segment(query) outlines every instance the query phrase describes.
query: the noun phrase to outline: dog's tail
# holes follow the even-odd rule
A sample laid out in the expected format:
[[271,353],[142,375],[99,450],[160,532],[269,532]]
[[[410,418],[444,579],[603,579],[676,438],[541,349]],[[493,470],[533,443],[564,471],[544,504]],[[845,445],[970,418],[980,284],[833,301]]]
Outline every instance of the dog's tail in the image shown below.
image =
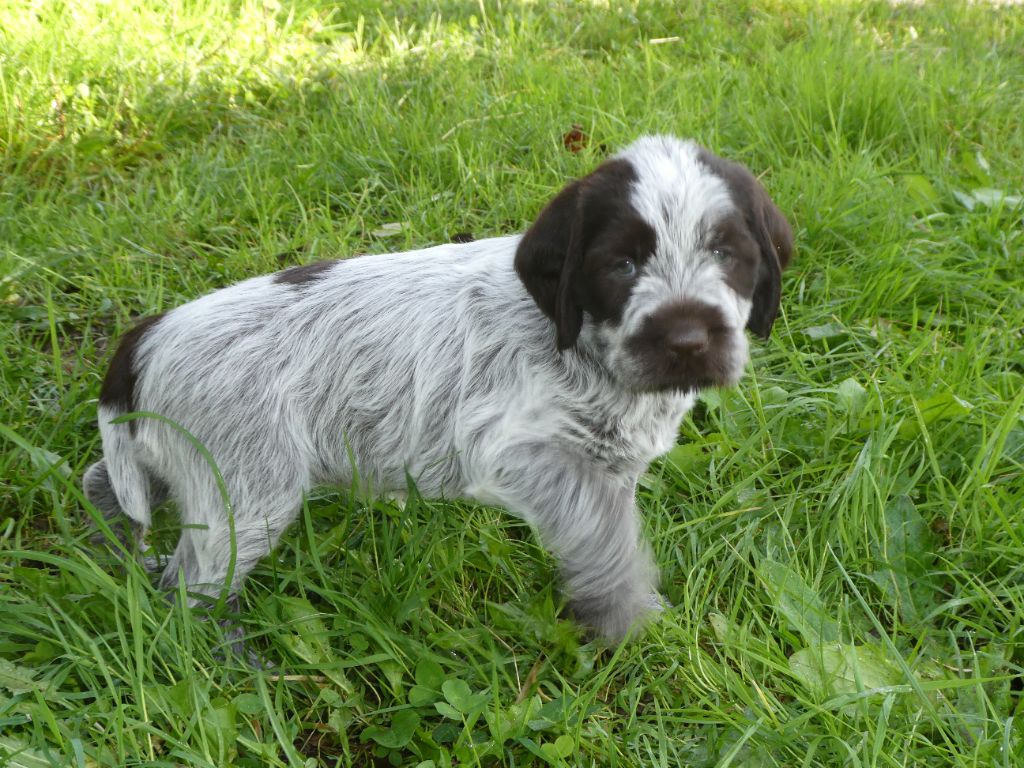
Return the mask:
[[88,500],[109,520],[123,514],[143,529],[148,529],[151,517],[152,484],[150,474],[140,462],[129,423],[110,424],[120,414],[109,407],[100,405],[98,412],[99,428],[103,446],[104,458],[88,468],[83,479],[83,490]]

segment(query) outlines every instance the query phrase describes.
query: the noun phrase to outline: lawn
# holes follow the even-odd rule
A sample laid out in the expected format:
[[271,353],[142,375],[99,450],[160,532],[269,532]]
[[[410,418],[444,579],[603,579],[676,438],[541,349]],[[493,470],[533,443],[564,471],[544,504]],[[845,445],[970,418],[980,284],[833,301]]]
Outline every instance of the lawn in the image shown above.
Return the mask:
[[[851,766],[1024,766],[1024,9],[1007,4],[750,2],[371,2],[151,0],[145,3],[1,0],[0,18],[0,764],[15,766]],[[644,475],[639,501],[672,607],[633,642],[615,649],[588,642],[564,619],[554,565],[525,526],[496,509],[410,498],[404,510],[385,500],[368,504],[325,489],[247,584],[237,618],[269,667],[259,670],[226,651],[224,630],[155,590],[141,567],[90,541],[90,514],[79,487],[83,469],[99,455],[95,399],[113,341],[138,318],[248,276],[318,259],[441,243],[464,231],[479,238],[523,230],[553,192],[641,133],[688,135],[754,169],[795,228],[798,253],[784,280],[782,316],[738,389],[709,392],[683,426],[678,446]],[[591,139],[579,153],[562,143],[574,124]],[[173,538],[174,514],[166,513],[157,536]]]

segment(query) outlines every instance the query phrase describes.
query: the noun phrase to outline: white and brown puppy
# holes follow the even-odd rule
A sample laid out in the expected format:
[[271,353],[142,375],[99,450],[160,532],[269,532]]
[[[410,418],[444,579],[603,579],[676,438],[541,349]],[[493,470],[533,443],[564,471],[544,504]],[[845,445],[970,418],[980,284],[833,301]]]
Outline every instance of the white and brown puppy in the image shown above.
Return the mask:
[[[89,500],[109,518],[123,513],[144,531],[154,505],[173,497],[186,527],[163,573],[162,585],[176,585],[180,571],[192,591],[216,595],[231,572],[233,590],[297,516],[304,493],[316,485],[360,483],[374,492],[403,491],[410,475],[424,496],[468,498],[503,506],[533,525],[559,561],[572,609],[577,619],[610,639],[620,638],[657,603],[654,567],[639,534],[634,488],[649,462],[674,444],[681,419],[702,388],[735,385],[749,360],[745,328],[767,338],[779,308],[781,271],[790,258],[793,236],[785,219],[749,171],[693,143],[670,137],[645,137],[559,192],[526,234],[303,266],[244,281],[142,322],[122,339],[102,386],[98,415],[105,458],[88,469],[83,483]],[[229,521],[212,469],[183,433],[161,420],[144,418],[112,425],[112,420],[129,411],[155,412],[183,427],[210,451],[223,476],[233,509],[236,548],[233,568]]]

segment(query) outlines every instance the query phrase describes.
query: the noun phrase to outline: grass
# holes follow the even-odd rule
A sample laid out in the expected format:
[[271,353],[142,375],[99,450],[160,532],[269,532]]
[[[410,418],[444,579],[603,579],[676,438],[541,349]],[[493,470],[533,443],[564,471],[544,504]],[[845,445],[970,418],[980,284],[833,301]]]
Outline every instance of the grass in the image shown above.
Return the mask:
[[[16,766],[549,765],[624,766],[1018,766],[1024,763],[1024,313],[1024,14],[1019,8],[952,4],[678,3],[275,2],[150,1],[143,4],[9,0],[0,6],[0,446],[0,763]],[[554,190],[642,132],[687,134],[755,169],[797,229],[798,256],[785,278],[783,315],[738,390],[709,393],[683,427],[679,446],[645,475],[640,502],[673,608],[632,645],[609,649],[583,643],[561,611],[553,565],[524,527],[497,510],[411,498],[405,511],[328,494],[308,500],[300,521],[246,586],[239,617],[253,645],[278,666],[259,672],[225,654],[222,629],[163,599],[137,565],[120,566],[109,547],[91,545],[79,477],[99,451],[94,404],[112,340],[139,315],[159,311],[241,278],[318,258],[431,244],[467,230],[480,237],[522,230]],[[592,139],[588,150],[567,153],[560,137],[577,122]]]

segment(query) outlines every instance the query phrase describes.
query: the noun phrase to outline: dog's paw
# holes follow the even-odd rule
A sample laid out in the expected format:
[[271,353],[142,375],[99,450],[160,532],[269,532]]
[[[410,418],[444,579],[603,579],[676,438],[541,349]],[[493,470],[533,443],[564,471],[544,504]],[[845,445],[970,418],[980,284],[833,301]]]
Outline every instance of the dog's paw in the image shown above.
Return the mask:
[[673,604],[663,595],[657,592],[653,592],[647,595],[647,607],[651,610],[659,613],[674,608]]
[[643,596],[635,596],[631,599],[616,599],[612,597],[602,600],[591,599],[583,601],[575,600],[571,602],[569,608],[576,621],[586,627],[594,634],[612,643],[617,643],[629,638],[636,637],[650,618],[671,606],[658,593],[650,593]]

